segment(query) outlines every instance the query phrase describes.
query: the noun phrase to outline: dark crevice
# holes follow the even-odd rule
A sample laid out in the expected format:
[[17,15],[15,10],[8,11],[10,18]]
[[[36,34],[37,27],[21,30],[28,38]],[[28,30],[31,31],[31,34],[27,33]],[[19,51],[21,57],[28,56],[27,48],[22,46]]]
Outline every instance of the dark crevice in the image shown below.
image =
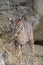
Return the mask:
[[34,43],[34,44],[43,46],[43,40],[36,40]]
[[20,3],[20,6],[27,6],[27,2],[22,2],[24,3]]

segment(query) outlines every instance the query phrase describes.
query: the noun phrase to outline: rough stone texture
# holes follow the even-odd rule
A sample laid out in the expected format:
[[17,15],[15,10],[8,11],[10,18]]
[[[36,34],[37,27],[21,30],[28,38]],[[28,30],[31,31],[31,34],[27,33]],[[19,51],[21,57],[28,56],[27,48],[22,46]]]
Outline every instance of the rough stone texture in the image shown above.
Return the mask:
[[20,3],[27,2],[27,0],[11,0],[13,1],[15,5],[19,5]]
[[2,53],[0,53],[0,65],[5,65],[3,58]]
[[27,0],[27,5],[32,7],[32,0]]
[[32,1],[33,0],[0,0],[0,5],[7,4],[3,6],[7,7],[5,6],[7,5],[8,7],[10,3],[10,6],[12,2],[13,4],[14,5],[21,5],[19,4],[24,5],[30,5],[31,7]]
[[34,3],[33,4],[34,9],[41,15],[43,15],[43,0],[33,0]]
[[[0,14],[1,16],[0,17],[2,17],[2,15],[6,17],[10,17],[14,18],[15,14],[17,17],[17,15],[21,16],[32,15],[33,14],[32,10],[30,6],[26,6],[27,2],[28,2],[29,5],[29,1],[26,2],[26,0],[0,0]],[[19,5],[18,3],[19,1]],[[20,3],[21,1],[21,5]],[[16,3],[16,5],[14,4]],[[16,2],[16,1],[17,1],[18,2]],[[31,1],[30,2],[31,4]],[[26,4],[25,5],[25,3],[26,3]],[[17,7],[17,5],[18,5],[18,6]],[[24,5],[24,6],[23,7],[23,5]]]
[[41,17],[40,22],[40,24],[38,25],[36,30],[34,30],[34,38],[37,40],[43,40],[43,17]]

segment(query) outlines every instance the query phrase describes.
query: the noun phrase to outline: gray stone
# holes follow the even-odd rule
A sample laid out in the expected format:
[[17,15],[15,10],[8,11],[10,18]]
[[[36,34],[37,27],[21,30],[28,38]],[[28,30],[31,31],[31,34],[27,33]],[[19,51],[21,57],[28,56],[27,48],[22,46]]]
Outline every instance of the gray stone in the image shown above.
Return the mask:
[[13,1],[15,5],[19,5],[19,4],[27,1],[28,0],[11,0]]
[[2,53],[0,53],[0,65],[5,65],[3,58]]
[[43,0],[34,0],[33,6],[36,11],[41,15],[43,15]]

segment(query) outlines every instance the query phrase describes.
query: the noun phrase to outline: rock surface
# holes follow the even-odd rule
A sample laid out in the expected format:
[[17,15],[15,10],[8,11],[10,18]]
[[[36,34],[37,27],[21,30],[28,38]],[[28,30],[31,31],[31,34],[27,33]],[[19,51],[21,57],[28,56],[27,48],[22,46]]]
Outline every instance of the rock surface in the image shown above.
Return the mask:
[[0,65],[5,65],[3,58],[2,53],[0,53]]
[[33,6],[36,11],[41,15],[43,15],[43,0],[34,0]]

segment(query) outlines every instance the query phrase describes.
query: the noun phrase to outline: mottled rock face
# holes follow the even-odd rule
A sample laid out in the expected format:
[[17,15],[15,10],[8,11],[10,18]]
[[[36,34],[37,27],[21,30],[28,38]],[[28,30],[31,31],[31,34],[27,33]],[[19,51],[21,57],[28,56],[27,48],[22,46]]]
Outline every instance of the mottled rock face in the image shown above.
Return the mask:
[[3,58],[2,53],[0,53],[0,65],[5,65]]
[[32,4],[32,0],[0,0],[0,8],[1,6],[0,10],[5,9],[5,8],[8,9],[14,6],[19,6],[17,5],[21,6],[19,5],[24,6],[29,6],[29,3],[31,5]]
[[31,5],[32,4],[32,0],[0,0],[0,4],[1,3],[0,5],[5,5],[4,4],[7,6],[12,5],[13,2],[13,5]]
[[41,15],[43,16],[43,0],[34,0],[33,5],[34,9]]
[[[29,13],[32,14],[32,9],[31,9],[31,6],[28,5],[26,5],[28,1],[28,0],[0,0],[0,14],[3,14],[7,16],[9,16],[12,15],[13,18],[13,15],[17,14],[16,15],[20,15],[21,14],[21,17],[22,15],[27,15],[28,14],[29,15]],[[30,3],[33,3],[30,1]],[[20,12],[20,13],[19,12]],[[19,13],[19,14],[18,14]]]

